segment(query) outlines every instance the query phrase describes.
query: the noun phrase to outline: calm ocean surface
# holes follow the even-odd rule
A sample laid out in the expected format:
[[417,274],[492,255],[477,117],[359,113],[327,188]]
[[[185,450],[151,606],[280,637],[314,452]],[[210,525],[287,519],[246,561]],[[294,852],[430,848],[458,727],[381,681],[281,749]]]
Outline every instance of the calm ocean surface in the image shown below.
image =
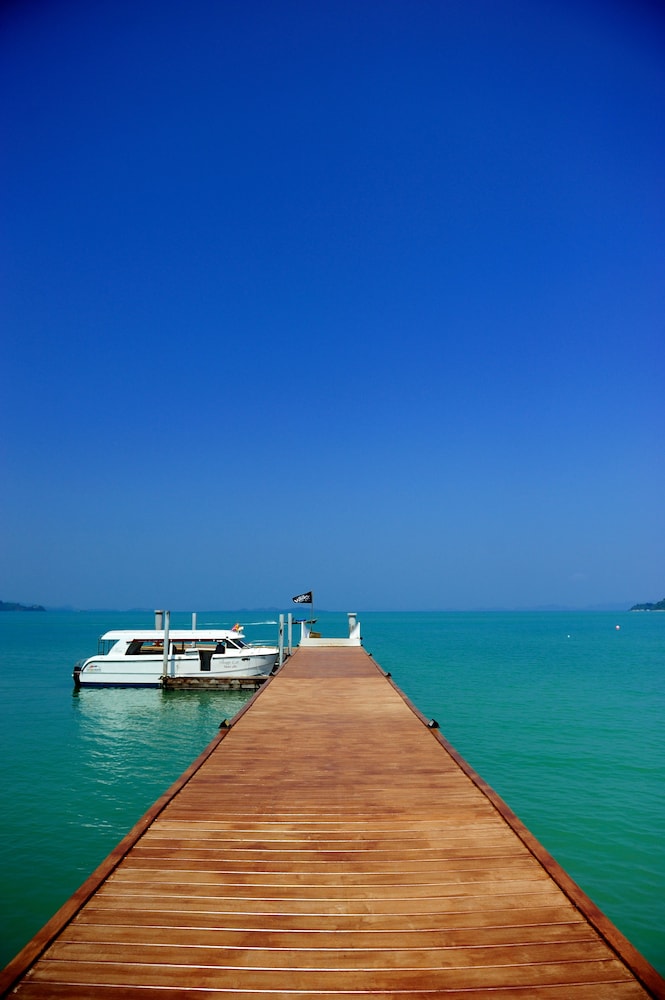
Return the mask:
[[[569,873],[655,967],[665,974],[665,613],[481,613],[360,613],[364,645],[423,713],[437,719],[445,736],[495,789]],[[154,801],[216,735],[220,721],[242,707],[248,695],[208,692],[166,693],[156,690],[73,690],[71,673],[74,661],[96,651],[98,635],[109,628],[152,627],[151,613],[0,613],[1,701],[0,764],[3,776],[0,883],[0,967],[7,963],[74,891]],[[198,614],[198,626],[276,619],[275,613],[219,612]],[[325,635],[345,635],[346,615],[319,614],[319,626]],[[255,625],[245,628],[250,640],[276,641],[276,625]],[[189,615],[172,615],[174,624],[189,624]]]

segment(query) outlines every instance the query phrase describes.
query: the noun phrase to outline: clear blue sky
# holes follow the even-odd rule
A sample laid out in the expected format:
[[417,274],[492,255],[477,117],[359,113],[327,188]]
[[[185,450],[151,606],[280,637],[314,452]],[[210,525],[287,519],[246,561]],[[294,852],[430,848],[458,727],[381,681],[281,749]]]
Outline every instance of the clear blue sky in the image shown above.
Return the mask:
[[2,168],[2,537],[0,599],[84,607],[288,607],[292,594],[314,588],[317,605],[340,610],[600,605],[658,599],[665,595],[663,420],[665,281],[665,13],[656,3],[579,0],[316,0],[145,0],[24,0],[3,5],[0,24]]

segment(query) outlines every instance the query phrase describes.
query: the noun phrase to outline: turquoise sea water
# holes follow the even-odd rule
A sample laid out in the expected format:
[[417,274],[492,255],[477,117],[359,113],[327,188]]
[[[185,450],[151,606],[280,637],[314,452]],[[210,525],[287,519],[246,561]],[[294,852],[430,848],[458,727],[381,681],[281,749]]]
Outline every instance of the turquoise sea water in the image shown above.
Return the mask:
[[[360,613],[364,645],[424,714],[437,719],[445,736],[495,789],[586,892],[662,974],[665,967],[665,613],[466,613]],[[153,625],[149,613],[0,613],[2,820],[0,826],[0,965],[5,965],[85,879],[143,813],[215,736],[220,722],[240,708],[248,695],[210,692],[163,693],[157,690],[73,690],[71,671],[76,660],[97,650],[97,635],[110,628]],[[249,621],[246,612],[199,613],[198,626]],[[323,634],[345,635],[346,615],[318,614]],[[249,639],[276,641],[276,625],[247,626]],[[266,621],[275,615],[251,612],[249,620]],[[189,615],[173,615],[173,624],[188,624]]]

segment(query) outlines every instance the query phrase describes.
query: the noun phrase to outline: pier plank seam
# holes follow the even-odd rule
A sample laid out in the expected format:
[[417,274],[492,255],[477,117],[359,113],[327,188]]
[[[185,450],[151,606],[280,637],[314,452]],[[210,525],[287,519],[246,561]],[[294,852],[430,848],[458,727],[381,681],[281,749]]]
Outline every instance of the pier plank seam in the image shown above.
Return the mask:
[[362,649],[299,649],[153,808],[6,971],[0,985],[22,997],[183,997],[209,995],[278,997],[433,997],[563,997],[578,1000],[592,998],[665,997],[663,980],[596,908],[505,805]]

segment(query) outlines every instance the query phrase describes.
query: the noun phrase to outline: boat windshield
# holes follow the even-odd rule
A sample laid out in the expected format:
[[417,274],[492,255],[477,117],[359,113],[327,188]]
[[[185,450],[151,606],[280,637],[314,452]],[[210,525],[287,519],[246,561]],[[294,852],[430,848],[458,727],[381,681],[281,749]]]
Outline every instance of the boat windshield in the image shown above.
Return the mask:
[[106,656],[117,643],[119,641],[116,639],[109,639],[99,638],[98,643],[98,655],[102,655]]

